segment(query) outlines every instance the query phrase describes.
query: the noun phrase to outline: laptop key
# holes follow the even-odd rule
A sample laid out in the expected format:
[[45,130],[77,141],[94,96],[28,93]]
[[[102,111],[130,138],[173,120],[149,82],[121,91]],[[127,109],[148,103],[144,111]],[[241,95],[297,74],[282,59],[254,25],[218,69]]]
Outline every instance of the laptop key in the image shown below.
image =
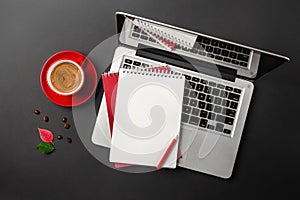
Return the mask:
[[193,108],[192,111],[192,115],[199,116],[200,110],[196,108]]
[[132,64],[132,60],[128,59],[125,59],[125,63],[130,64]]
[[218,46],[219,42],[220,41],[214,40],[212,40],[211,43],[212,46]]
[[209,54],[208,52],[207,57],[212,58],[216,57],[215,56],[214,54],[210,53]]
[[204,100],[206,96],[205,94],[201,93],[198,94],[198,99],[200,100]]
[[215,126],[214,128],[214,125],[208,124],[207,127],[208,129],[213,130],[214,130]]
[[199,51],[198,54],[202,56],[205,56],[207,54],[203,51]]
[[209,86],[216,87],[216,83],[211,81],[208,83]]
[[206,128],[208,122],[209,121],[205,119],[201,119],[200,122],[199,126],[205,128]]
[[235,46],[235,51],[237,52],[241,52],[242,51],[242,47],[238,46]]
[[191,80],[191,76],[187,75],[184,75],[186,80]]
[[239,101],[240,95],[233,93],[229,93],[228,98],[229,99],[236,101]]
[[200,80],[200,78],[196,77],[192,77],[192,81],[197,82],[201,81]]
[[138,66],[142,65],[141,64],[141,62],[135,61],[134,60],[133,65]]
[[151,37],[149,37],[149,41],[154,42],[156,42],[156,40]]
[[206,98],[206,102],[210,102],[209,103],[213,102],[213,99],[214,97],[210,95],[207,95]]
[[148,37],[144,35],[140,35],[142,36],[140,38],[144,40],[148,40]]
[[201,101],[198,102],[198,106],[200,109],[204,109],[206,104],[205,102]]
[[225,47],[229,50],[233,50],[234,49],[234,45],[231,44],[227,44],[227,47]]
[[224,42],[220,42],[219,45],[219,47],[224,48],[226,47],[226,43]]
[[183,105],[182,110],[183,114],[184,113],[190,114],[191,112],[191,107]]
[[238,103],[233,101],[230,103],[230,108],[237,109],[238,105]]
[[216,88],[213,88],[212,93],[213,95],[218,96],[220,92],[220,90]]
[[233,125],[234,119],[235,118],[226,117],[225,120],[225,124],[232,125]]
[[244,48],[243,48],[242,52],[245,54],[250,54],[250,49]]
[[190,81],[187,83],[187,87],[191,89],[195,89],[196,84],[195,83],[195,82]]
[[227,86],[226,85],[225,90],[230,91],[234,90],[233,89],[233,87]]
[[189,97],[193,98],[197,98],[198,94],[199,93],[193,90],[191,90],[189,96]]
[[200,115],[200,117],[205,118],[207,117],[208,112],[204,110],[201,110]]
[[245,62],[248,62],[249,58],[249,56],[242,54],[238,54],[237,59]]
[[221,89],[224,89],[225,87],[225,86],[221,84],[217,84],[217,87]]
[[247,67],[248,64],[244,62],[240,62],[240,65],[244,67]]
[[222,90],[220,94],[220,97],[225,98],[227,98],[228,94],[228,92]]
[[210,94],[211,92],[211,90],[212,88],[208,86],[205,86],[204,91],[206,93]]
[[231,61],[231,59],[230,59],[226,57],[226,58],[223,59],[224,61],[230,63]]
[[191,50],[187,47],[182,46],[182,50],[187,51]]
[[124,63],[123,68],[128,69],[132,68],[131,67],[131,65],[125,64]]
[[207,103],[206,106],[206,110],[211,111],[213,110],[213,104],[211,104]]
[[145,67],[149,67],[149,64],[143,63],[142,62],[142,66]]
[[189,115],[182,113],[181,117],[181,121],[187,123],[189,119]]
[[219,105],[221,104],[222,99],[218,97],[215,97],[214,100],[214,104]]
[[136,33],[132,33],[132,36],[138,38],[139,38],[140,34]]
[[215,106],[214,108],[214,112],[219,113],[222,111],[222,107],[218,106]]
[[211,112],[208,114],[208,119],[213,120],[215,119],[216,114]]
[[230,52],[226,50],[222,50],[221,55],[227,57],[229,53]]
[[240,64],[239,63],[237,60],[233,60],[230,62],[236,65]]
[[202,80],[200,82],[205,85],[208,84],[208,81],[204,79],[200,79]]
[[206,38],[204,37],[202,42],[205,44],[210,44],[211,40],[210,38]]
[[222,110],[222,114],[232,117],[235,117],[236,111],[231,109],[223,108]]
[[199,51],[194,48],[190,49],[190,52],[195,54],[199,53],[197,52]]
[[194,99],[190,99],[189,105],[193,107],[196,107],[198,102],[198,101]]
[[213,53],[219,55],[221,53],[221,49],[219,48],[214,48]]
[[217,56],[219,55],[215,56],[215,59],[220,60],[224,59],[223,58],[222,56]]
[[188,96],[189,94],[189,90],[188,89],[184,89],[184,96]]
[[216,117],[215,121],[216,119],[216,121],[224,123],[225,121],[225,116],[221,115],[218,114]]
[[216,129],[215,130],[219,132],[223,132],[224,125],[220,123],[217,123],[216,125]]
[[183,105],[188,105],[189,101],[189,98],[185,97],[183,97]]
[[227,129],[225,129],[224,128],[223,133],[228,134],[232,133],[231,132],[231,130]]
[[230,103],[230,101],[225,99],[223,99],[222,104],[222,106],[228,107]]
[[179,44],[175,44],[175,47],[173,48],[177,49],[181,49],[181,46]]
[[239,93],[241,93],[241,89],[235,88],[234,87],[234,92],[237,93],[241,94]]
[[197,84],[196,89],[198,91],[202,91],[204,87],[202,84]]
[[229,55],[229,57],[234,59],[237,58],[237,53],[233,52],[230,52]]
[[189,124],[190,124],[198,126],[200,119],[199,117],[191,116],[190,115]]

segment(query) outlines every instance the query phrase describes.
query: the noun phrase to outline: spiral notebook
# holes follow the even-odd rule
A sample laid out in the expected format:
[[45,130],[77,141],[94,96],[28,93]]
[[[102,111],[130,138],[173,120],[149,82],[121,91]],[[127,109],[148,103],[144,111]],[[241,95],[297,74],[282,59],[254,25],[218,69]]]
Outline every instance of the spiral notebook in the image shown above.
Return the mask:
[[[106,99],[107,111],[109,122],[110,132],[110,136],[112,136],[113,126],[114,118],[115,106],[117,91],[119,75],[119,73],[115,73],[113,72],[111,73],[106,73],[102,74],[102,79],[104,91],[105,99]],[[164,72],[168,72],[169,70],[168,65],[164,66],[160,66],[148,68],[148,71],[157,72],[155,71]]]
[[138,69],[121,69],[119,73],[118,87],[115,110],[111,145],[110,156],[110,162],[120,163],[124,163],[147,166],[175,168],[176,164],[178,149],[178,138],[180,130],[181,113],[184,85],[184,77],[180,74],[173,72],[168,72],[161,70],[153,70],[137,68]]
[[[110,136],[112,136],[114,119],[115,105],[117,92],[118,84],[119,73],[105,73],[103,74],[102,75],[102,79],[107,109],[108,119],[109,120]],[[160,70],[162,70],[166,72],[169,70],[168,65],[164,66],[159,66],[151,68],[148,69],[153,71],[156,70],[162,71]],[[116,163],[115,162],[115,167],[117,168],[121,168],[131,166],[130,164]]]
[[172,50],[174,49],[176,45],[185,46],[183,47],[193,48],[197,38],[194,34],[187,33],[182,31],[173,29],[153,23],[138,19],[128,18],[128,20],[138,27],[143,31],[145,32],[151,37],[168,50]]

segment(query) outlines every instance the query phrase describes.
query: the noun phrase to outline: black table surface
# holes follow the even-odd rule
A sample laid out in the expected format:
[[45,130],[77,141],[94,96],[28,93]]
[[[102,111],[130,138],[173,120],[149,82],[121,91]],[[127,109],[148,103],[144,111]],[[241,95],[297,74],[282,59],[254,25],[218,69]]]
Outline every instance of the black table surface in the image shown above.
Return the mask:
[[[192,1],[134,0],[72,0],[68,1],[56,0],[47,1],[43,0],[0,0],[0,55],[1,59],[0,88],[0,118],[1,135],[0,156],[0,199],[155,199],[259,199],[268,198],[285,199],[298,193],[300,161],[299,150],[300,143],[299,124],[299,112],[300,60],[298,55],[300,42],[299,15],[299,1],[263,1],[259,0],[245,1],[238,0],[228,1],[196,0]],[[287,55],[291,60],[255,82],[255,91],[243,135],[232,177],[227,180],[180,168],[173,170],[162,170],[141,174],[133,174],[116,171],[100,163],[87,151],[79,138],[73,125],[71,109],[58,106],[49,101],[43,93],[39,83],[39,75],[43,64],[48,57],[61,50],[70,49],[86,54],[102,41],[115,33],[115,11],[123,11],[147,17],[189,29]],[[73,140],[72,145],[62,141],[56,145],[57,151],[49,156],[43,155],[35,149],[39,141],[37,134],[37,127],[46,126],[41,116],[34,116],[33,111],[36,107],[51,118],[46,127],[58,130],[59,117],[66,116],[70,120],[71,128],[68,133]]]

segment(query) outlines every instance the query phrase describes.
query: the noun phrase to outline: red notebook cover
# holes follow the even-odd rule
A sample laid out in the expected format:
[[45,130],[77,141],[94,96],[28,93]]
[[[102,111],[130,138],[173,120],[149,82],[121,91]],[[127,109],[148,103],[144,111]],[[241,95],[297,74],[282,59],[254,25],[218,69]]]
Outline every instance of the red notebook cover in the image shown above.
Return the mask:
[[[119,73],[109,73],[107,74],[102,74],[102,78],[104,91],[106,100],[107,110],[109,122],[110,130],[110,134],[112,137],[114,118],[115,105],[117,92]],[[118,168],[120,168],[130,166],[129,164],[115,163],[115,167]]]
[[106,74],[102,74],[102,78],[104,91],[106,100],[107,110],[109,122],[110,130],[110,134],[112,137],[113,126],[114,118],[115,104],[117,92],[118,80],[119,76],[118,73],[108,73],[110,74],[104,73]]

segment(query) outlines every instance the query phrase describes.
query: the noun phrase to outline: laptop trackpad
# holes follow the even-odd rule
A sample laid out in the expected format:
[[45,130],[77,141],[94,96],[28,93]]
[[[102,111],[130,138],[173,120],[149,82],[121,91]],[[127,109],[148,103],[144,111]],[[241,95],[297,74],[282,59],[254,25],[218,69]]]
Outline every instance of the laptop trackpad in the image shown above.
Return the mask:
[[200,147],[198,156],[199,156],[200,159],[204,159],[214,148],[218,141],[220,137],[220,135],[212,133],[205,133],[205,136],[203,141]]
[[181,154],[185,154],[188,151],[195,139],[198,134],[196,133],[198,132],[192,129],[184,128],[181,129],[180,139],[180,143],[179,147],[180,147]]
[[198,130],[193,128],[187,127],[183,125],[181,129],[180,148],[180,150],[183,155],[190,152],[190,153],[195,155],[196,157],[197,155],[199,159],[204,159],[214,148],[218,141],[220,137],[220,135],[212,133],[207,132],[202,130]]

